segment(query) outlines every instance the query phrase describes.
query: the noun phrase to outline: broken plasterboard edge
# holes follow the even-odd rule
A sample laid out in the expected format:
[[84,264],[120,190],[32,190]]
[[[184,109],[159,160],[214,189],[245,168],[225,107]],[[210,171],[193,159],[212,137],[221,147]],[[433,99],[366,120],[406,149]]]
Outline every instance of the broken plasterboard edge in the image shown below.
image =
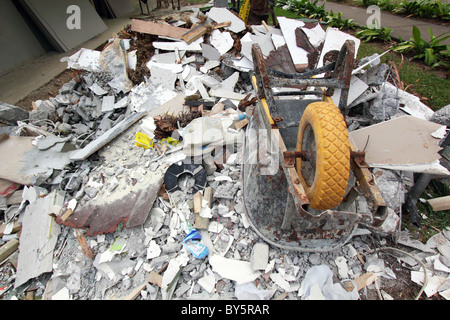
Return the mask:
[[170,71],[175,74],[179,73],[183,71],[183,67],[181,64],[171,63],[173,64],[165,63],[159,63],[151,60],[145,65],[147,66],[149,70],[154,66],[159,68],[162,69]]
[[203,42],[203,38],[202,37],[189,44],[189,45],[185,42],[184,41],[176,42],[158,42],[156,41],[152,43],[155,48],[158,49],[168,51],[174,51],[178,49],[180,51],[186,51],[201,52],[202,50],[201,43]]
[[245,98],[247,96],[246,95],[227,90],[220,88],[214,88],[210,90],[210,95],[215,97],[226,98],[236,100],[241,100]]
[[317,23],[315,27],[313,28],[302,27],[303,32],[305,33],[308,38],[309,42],[317,49],[320,45],[325,39],[326,32],[325,31],[322,27],[320,23]]
[[304,27],[304,22],[298,20],[282,17],[278,17],[278,21],[288,48],[295,67],[299,73],[303,69],[308,66],[308,52],[302,48],[298,47],[295,34],[295,30],[299,27]]
[[429,163],[418,164],[404,165],[395,165],[379,164],[367,162],[369,166],[375,168],[380,168],[392,170],[404,171],[408,171],[420,173],[426,173],[430,174],[450,176],[450,172],[446,168],[440,164],[439,159]]
[[137,112],[131,115],[120,122],[115,126],[107,131],[98,138],[92,141],[82,149],[72,152],[70,156],[70,160],[75,161],[79,161],[87,159],[91,155],[97,151],[116,137],[133,124],[144,116],[148,112],[144,111],[142,112]]

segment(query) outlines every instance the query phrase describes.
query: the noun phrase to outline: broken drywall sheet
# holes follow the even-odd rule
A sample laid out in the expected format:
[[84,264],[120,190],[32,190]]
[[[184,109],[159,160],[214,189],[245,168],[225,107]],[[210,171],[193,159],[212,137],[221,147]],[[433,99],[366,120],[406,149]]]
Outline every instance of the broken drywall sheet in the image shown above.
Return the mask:
[[318,23],[312,28],[306,27],[306,26],[302,28],[303,32],[307,35],[309,42],[316,48],[317,48],[324,42],[326,34],[320,23]]
[[156,66],[160,68],[169,70],[173,73],[179,73],[183,71],[183,67],[181,63],[176,63],[177,59],[176,54],[175,52],[167,52],[169,53],[157,54],[153,55],[149,62],[148,61],[147,66],[149,69],[153,66]]
[[[150,69],[151,76],[150,79],[150,83],[160,86],[171,91],[175,91],[175,83],[178,78],[177,74],[168,69],[162,68],[158,65],[150,65],[149,69]],[[179,65],[177,65],[181,68],[183,67]]]
[[63,208],[65,193],[55,190],[44,197],[39,197],[32,203],[26,207],[23,218],[19,249],[17,272],[15,283],[16,288],[28,281],[28,280],[36,277],[43,273],[51,272],[53,267],[53,253],[60,231],[60,226],[53,221],[53,217],[50,214],[58,215]]
[[218,273],[221,277],[229,279],[237,282],[237,284],[241,284],[253,281],[261,275],[261,272],[253,270],[250,262],[246,261],[230,259],[223,257],[219,255],[214,254],[209,257],[209,262],[213,269],[213,271]]
[[[365,83],[365,82],[361,80],[356,76],[352,75],[351,78],[350,83],[347,100],[347,106],[348,106],[363,93],[370,87]],[[341,93],[342,89],[338,88],[334,90],[334,95],[333,93],[332,99],[335,105],[338,106],[340,101]]]
[[167,268],[163,275],[161,288],[162,290],[162,300],[170,300],[176,287],[176,284],[178,280],[179,272],[182,267],[186,266],[189,261],[189,257],[185,251],[184,251],[176,257],[170,260]]
[[234,41],[230,33],[225,31],[221,33],[221,31],[217,29],[212,31],[210,38],[210,42],[212,46],[218,50],[221,56],[227,52],[233,47],[234,43]]
[[204,58],[210,60],[219,61],[220,59],[221,54],[220,53],[217,49],[212,46],[208,44],[203,43],[201,44],[202,50],[202,54]]
[[350,35],[335,28],[329,27],[326,31],[325,38],[322,50],[316,68],[324,67],[324,63],[323,59],[326,54],[331,51],[335,50],[340,51],[346,40],[352,40],[355,45],[355,60],[357,55],[359,47],[361,41],[357,38]]
[[143,82],[137,86],[133,87],[129,95],[129,101],[131,109],[137,112],[141,112],[145,111],[149,112],[154,109],[158,107],[177,96],[177,92],[168,89],[158,84]]
[[176,51],[174,50],[184,51],[201,52],[202,50],[201,44],[203,41],[203,37],[200,37],[200,38],[194,41],[188,45],[187,43],[183,41],[163,42],[154,41],[152,44],[157,49],[168,51]]
[[32,143],[35,137],[10,136],[9,138],[5,140],[0,143],[0,153],[4,155],[8,155],[8,157],[3,157],[0,163],[0,178],[18,183],[25,185],[29,185],[31,182],[31,177],[26,177],[19,173],[25,165],[23,161],[27,152],[33,149],[34,147]]
[[208,18],[209,18],[218,23],[220,23],[230,21],[231,23],[230,27],[226,27],[224,28],[235,33],[243,32],[246,28],[244,21],[239,18],[226,8],[212,7],[208,13]]
[[272,34],[271,36],[272,42],[276,50],[285,45],[286,43],[286,42],[284,38],[282,35]]
[[295,30],[304,26],[304,22],[298,20],[281,17],[277,17],[278,21],[286,43],[292,58],[294,64],[296,68],[299,72],[308,66],[308,52],[302,48],[298,47],[295,34]]
[[67,62],[67,68],[69,69],[84,70],[92,72],[100,72],[101,70],[99,63],[99,58],[101,53],[100,51],[83,48],[74,54],[68,57],[64,57],[59,60],[62,62]]
[[253,61],[252,54],[252,45],[256,43],[260,46],[263,57],[267,57],[275,48],[271,40],[270,35],[253,35],[248,33],[243,37],[241,39],[241,52],[245,57],[251,61]]
[[449,171],[439,163],[440,156],[438,152],[442,149],[438,145],[439,139],[432,137],[432,133],[439,129],[441,125],[437,124],[411,116],[402,116],[397,118],[354,131],[349,133],[349,140],[353,143],[357,150],[365,150],[365,161],[372,167],[378,167],[387,169],[450,175]]

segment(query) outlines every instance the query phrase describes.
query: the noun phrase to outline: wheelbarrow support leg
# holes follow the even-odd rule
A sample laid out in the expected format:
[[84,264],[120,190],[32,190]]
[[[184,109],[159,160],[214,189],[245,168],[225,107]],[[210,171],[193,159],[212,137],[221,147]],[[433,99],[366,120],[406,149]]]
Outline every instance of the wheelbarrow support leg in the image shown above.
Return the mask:
[[291,228],[294,212],[295,208],[295,204],[291,194],[289,193],[288,192],[287,199],[287,203],[284,215],[284,218],[281,227],[281,229],[286,230],[290,230]]

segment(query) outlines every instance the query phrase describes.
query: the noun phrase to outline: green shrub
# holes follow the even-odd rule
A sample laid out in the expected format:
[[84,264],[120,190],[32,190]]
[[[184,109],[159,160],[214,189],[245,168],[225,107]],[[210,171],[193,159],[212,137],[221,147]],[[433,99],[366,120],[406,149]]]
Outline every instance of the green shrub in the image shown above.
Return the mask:
[[450,46],[445,44],[440,44],[442,42],[450,37],[450,32],[447,32],[435,37],[432,33],[432,29],[428,28],[430,39],[430,41],[427,41],[421,37],[421,31],[415,26],[413,26],[412,37],[409,41],[402,42],[397,46],[393,48],[394,51],[403,52],[409,52],[413,53],[415,59],[423,60],[425,64],[433,68],[439,66],[443,66],[449,69],[450,63]]
[[392,38],[391,40],[390,34],[392,30],[388,28],[369,28],[365,26],[360,30],[355,33],[355,36],[362,40],[364,42],[374,41],[391,42]]
[[342,14],[343,13],[339,12],[335,15],[332,10],[331,10],[327,16],[326,19],[324,19],[328,26],[346,30],[353,30],[357,28],[356,22],[355,24],[352,19],[344,19],[342,18]]
[[398,5],[393,11],[393,12],[406,14],[415,16],[421,18],[439,18],[445,20],[450,20],[450,4],[442,2],[439,0],[417,0],[413,1],[407,0],[402,0]]

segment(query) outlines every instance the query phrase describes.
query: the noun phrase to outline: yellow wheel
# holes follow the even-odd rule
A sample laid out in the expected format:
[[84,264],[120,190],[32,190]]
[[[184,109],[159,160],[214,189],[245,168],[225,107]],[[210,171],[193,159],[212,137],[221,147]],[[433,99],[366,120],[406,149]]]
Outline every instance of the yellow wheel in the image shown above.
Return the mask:
[[303,160],[299,158],[297,160],[297,172],[310,202],[311,208],[322,210],[334,208],[339,205],[342,201],[346,191],[349,176],[350,164],[350,151],[347,127],[343,116],[339,109],[332,103],[320,101],[312,103],[307,107],[300,121],[297,142],[297,151],[306,151],[307,159]]

